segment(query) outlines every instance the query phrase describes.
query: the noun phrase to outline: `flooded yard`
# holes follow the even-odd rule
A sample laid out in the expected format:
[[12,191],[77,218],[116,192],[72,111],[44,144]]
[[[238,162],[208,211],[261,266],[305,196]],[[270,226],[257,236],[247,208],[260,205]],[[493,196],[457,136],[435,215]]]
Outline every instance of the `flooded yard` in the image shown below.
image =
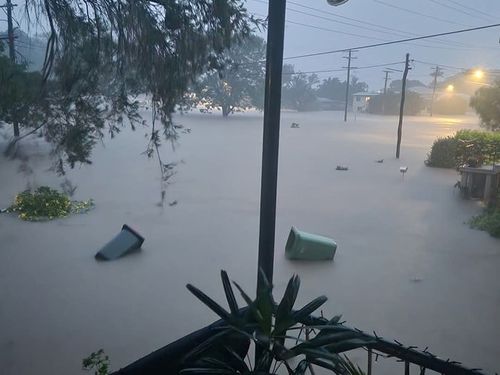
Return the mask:
[[[256,285],[262,129],[262,114],[251,112],[228,117],[194,113],[175,118],[192,132],[182,136],[174,151],[164,144],[164,160],[179,162],[177,172],[167,190],[165,208],[159,207],[160,185],[158,165],[141,154],[146,148],[145,130],[125,131],[95,149],[92,165],[77,167],[66,176],[77,186],[75,199],[94,199],[97,207],[88,213],[49,222],[23,222],[12,215],[0,214],[0,366],[2,374],[79,374],[83,357],[103,347],[115,370],[217,318],[184,288],[188,281],[222,302],[224,297],[218,271],[223,268],[248,291],[253,293]],[[500,241],[483,232],[470,229],[466,222],[481,209],[478,202],[462,200],[453,187],[459,176],[455,171],[425,167],[424,161],[434,139],[462,128],[477,128],[478,118],[467,116],[455,118],[408,117],[404,122],[401,160],[395,160],[397,118],[361,115],[345,124],[340,112],[282,113],[274,284],[280,296],[291,274],[297,273],[302,281],[298,305],[324,293],[329,299],[323,310],[326,317],[341,313],[350,325],[408,344],[431,349],[434,353],[492,373],[499,371],[500,345],[497,338],[500,334]],[[6,207],[28,183],[58,187],[62,179],[45,170],[49,167],[43,142],[25,147],[33,173],[27,176],[18,170],[21,162],[0,159],[0,206]],[[283,254],[290,226],[331,237],[339,244],[334,262],[305,263],[288,261]],[[142,251],[112,262],[96,262],[93,257],[96,251],[117,233],[125,222],[146,238]],[[336,165],[349,166],[347,171],[336,171]],[[409,166],[404,178],[399,166]],[[290,128],[292,121],[301,127]]]

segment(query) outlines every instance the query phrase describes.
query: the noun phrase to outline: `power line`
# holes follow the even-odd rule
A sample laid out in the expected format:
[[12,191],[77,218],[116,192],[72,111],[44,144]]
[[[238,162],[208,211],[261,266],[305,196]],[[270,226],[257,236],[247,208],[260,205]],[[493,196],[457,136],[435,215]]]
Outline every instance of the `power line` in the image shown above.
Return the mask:
[[420,63],[425,65],[434,66],[444,67],[446,68],[458,70],[468,70],[468,68],[459,67],[442,64],[433,63],[419,60],[414,60],[414,62]]
[[348,32],[344,31],[326,28],[323,27],[306,24],[286,19],[286,23],[302,26],[320,30],[341,34],[352,36],[362,38],[373,40],[386,41],[385,39],[358,34]]
[[[345,31],[316,26],[295,21],[293,21],[287,18],[286,23],[310,28],[325,31],[331,32],[337,34],[341,34],[363,38],[372,40],[376,40],[384,42],[388,42],[388,40],[359,34],[350,33]],[[441,49],[451,50],[470,51],[471,47],[462,47],[437,46],[415,43],[409,43],[407,44],[425,48]],[[253,12],[252,14],[259,17],[266,17],[265,15],[258,13]],[[253,0],[256,1],[262,2],[264,1],[258,0]],[[480,49],[482,47],[474,47]],[[333,22],[337,21],[331,20]]]
[[[386,42],[389,40],[375,37],[371,37],[363,35],[350,33],[344,31],[326,28],[302,23],[286,19],[286,23],[310,28],[325,31],[331,32],[337,34],[341,34],[363,38],[372,40],[376,40]],[[469,51],[472,49],[464,46],[463,48],[457,47],[441,46],[433,45],[435,46],[429,45],[409,42],[407,44],[419,47],[426,48],[438,49],[443,50],[443,49],[448,50]],[[259,16],[263,16],[256,13],[252,14]]]
[[[378,28],[393,32],[391,34],[393,36],[395,31],[403,36],[407,35],[418,36],[418,34],[413,33],[398,29],[390,27],[369,22],[365,20],[361,20],[345,16],[339,15],[335,13],[326,11],[316,8],[308,6],[292,1],[288,1],[288,3],[301,7],[305,9],[313,10],[320,13],[330,15],[336,18],[346,19],[355,22],[360,23],[364,26],[358,26],[356,27],[366,28],[366,24]],[[440,41],[436,40],[435,42],[448,43],[456,43],[457,46],[463,43],[460,43],[448,41]],[[261,0],[253,0],[256,1],[263,1]]]
[[283,59],[287,60],[318,56],[348,51],[350,49],[365,49],[383,46],[395,44],[403,43],[411,41],[418,40],[433,38],[442,36],[451,35],[468,32],[487,29],[496,27],[500,27],[500,23],[496,23],[498,24],[493,24],[458,30],[433,34],[410,38],[391,41],[373,44],[340,49],[328,51],[305,54],[287,57]]
[[[346,70],[346,68],[339,68],[337,69],[329,69],[323,70],[307,71],[291,72],[287,72],[281,73],[284,75],[289,75],[308,74],[323,73],[338,72],[342,72]],[[404,61],[400,61],[398,62],[393,62],[373,65],[357,67],[351,67],[351,70],[358,70],[369,69],[373,68],[390,66],[402,64],[406,63]]]
[[372,0],[375,2],[383,5],[389,7],[405,12],[424,17],[431,19],[438,20],[436,21],[462,26],[470,27],[470,25],[455,22],[444,19],[430,15],[426,14],[406,8],[392,4],[386,2],[381,0]]
[[[463,67],[459,67],[442,64],[437,63],[433,63],[419,60],[414,60],[415,62],[426,65],[433,66],[438,66],[443,68],[454,69],[460,72],[464,73],[470,70],[474,68],[468,67],[470,68]],[[486,69],[481,69],[483,70],[489,74],[492,75],[500,74],[500,71],[496,71],[495,69],[491,69],[485,68]]]
[[437,0],[427,0],[442,7],[453,10],[460,13],[476,18],[480,19],[484,21],[491,22],[491,19],[487,18],[483,16],[477,15],[462,9],[450,5],[444,4]]
[[[336,23],[338,23],[370,31],[387,34],[394,36],[395,32],[404,37],[409,35],[418,36],[418,34],[413,33],[393,28],[375,24],[367,21],[357,20],[357,19],[339,15],[316,8],[304,5],[289,0],[289,3],[299,7],[317,12],[323,14],[327,14],[337,18],[346,19],[355,22],[361,23],[363,25],[357,25],[352,23],[336,20],[330,18],[309,13],[288,7],[287,10],[293,12],[325,20]],[[454,46],[460,46],[468,48],[479,48],[476,46],[470,47],[472,46],[460,42],[439,40],[434,40],[430,42]],[[269,3],[264,0],[252,0],[256,2],[267,4]],[[365,25],[370,25],[380,29],[388,30],[390,31],[383,31],[372,28]],[[430,48],[436,48],[438,47],[414,44],[418,46]]]
[[478,13],[490,18],[490,20],[495,19],[497,18],[491,15],[476,8],[474,8],[464,5],[461,3],[457,1],[453,0],[444,0],[446,1],[454,4],[465,9]]

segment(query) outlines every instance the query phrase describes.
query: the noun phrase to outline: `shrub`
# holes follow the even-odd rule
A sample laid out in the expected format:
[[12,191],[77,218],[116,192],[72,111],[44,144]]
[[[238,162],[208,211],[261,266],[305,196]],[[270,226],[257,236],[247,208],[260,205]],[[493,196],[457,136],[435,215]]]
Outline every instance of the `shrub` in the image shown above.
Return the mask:
[[15,199],[14,204],[7,209],[8,212],[16,212],[22,220],[37,221],[65,217],[72,213],[78,213],[85,212],[92,208],[94,204],[92,200],[84,201],[71,201],[68,196],[46,186],[42,186],[33,191],[27,190],[17,195]]
[[481,230],[488,232],[491,236],[495,237],[500,238],[500,209],[489,208],[491,209],[487,209],[481,214],[472,218],[470,221],[470,227]]
[[454,168],[456,164],[457,141],[455,137],[448,136],[450,137],[440,138],[435,140],[430,152],[426,161],[426,165],[433,167],[446,168]]
[[460,130],[454,135],[458,142],[456,158],[457,166],[467,164],[470,159],[477,160],[479,165],[484,164],[493,164],[500,161],[500,133],[480,131],[476,130]]
[[483,164],[494,164],[500,162],[500,133],[471,130],[460,130],[453,137],[440,138],[435,141],[433,145],[426,161],[426,165],[434,167],[450,168],[455,167],[457,168],[463,165],[479,166]]
[[500,81],[498,81],[492,86],[479,88],[471,99],[470,104],[472,108],[474,108],[479,115],[481,120],[481,125],[489,130],[500,131]]

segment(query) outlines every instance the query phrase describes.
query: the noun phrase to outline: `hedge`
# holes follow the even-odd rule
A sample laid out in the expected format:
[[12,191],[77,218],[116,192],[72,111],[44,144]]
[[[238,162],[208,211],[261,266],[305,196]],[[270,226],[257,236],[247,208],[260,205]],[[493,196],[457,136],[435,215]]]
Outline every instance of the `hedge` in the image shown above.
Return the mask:
[[500,162],[500,132],[490,132],[474,130],[460,130],[453,136],[443,138],[439,138],[435,141],[427,158],[426,165],[433,167],[450,168],[457,168],[463,165],[486,165]]

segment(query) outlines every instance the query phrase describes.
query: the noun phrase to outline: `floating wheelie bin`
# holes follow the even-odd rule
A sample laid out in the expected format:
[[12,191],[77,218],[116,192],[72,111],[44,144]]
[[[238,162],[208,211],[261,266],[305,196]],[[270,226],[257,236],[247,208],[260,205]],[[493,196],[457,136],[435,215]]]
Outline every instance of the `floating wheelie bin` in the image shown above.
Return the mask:
[[292,225],[292,227],[286,243],[285,254],[288,259],[297,260],[333,260],[337,247],[337,245],[335,241],[327,237],[300,231]]
[[110,241],[105,245],[96,253],[95,258],[98,260],[111,260],[116,259],[132,251],[139,249],[142,245],[144,241],[144,238],[134,230],[128,226],[129,225],[124,224],[120,233],[119,233]]

